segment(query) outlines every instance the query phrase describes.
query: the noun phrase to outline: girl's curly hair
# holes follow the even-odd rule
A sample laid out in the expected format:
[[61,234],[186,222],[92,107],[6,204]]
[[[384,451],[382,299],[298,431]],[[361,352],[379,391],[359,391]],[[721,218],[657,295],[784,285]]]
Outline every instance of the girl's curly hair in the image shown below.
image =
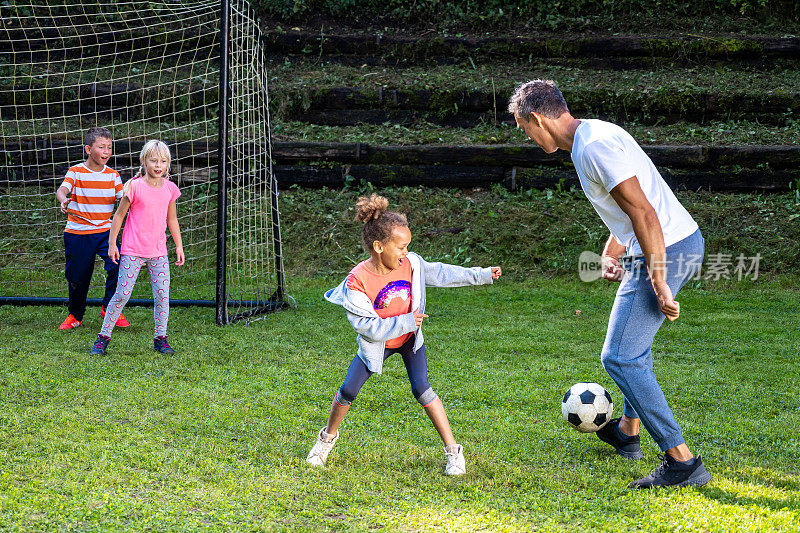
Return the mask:
[[367,252],[372,252],[372,245],[374,241],[385,243],[389,240],[395,227],[408,227],[407,217],[403,214],[387,210],[389,201],[384,197],[374,193],[368,197],[360,197],[357,202],[355,219],[364,223],[362,230],[362,245]]

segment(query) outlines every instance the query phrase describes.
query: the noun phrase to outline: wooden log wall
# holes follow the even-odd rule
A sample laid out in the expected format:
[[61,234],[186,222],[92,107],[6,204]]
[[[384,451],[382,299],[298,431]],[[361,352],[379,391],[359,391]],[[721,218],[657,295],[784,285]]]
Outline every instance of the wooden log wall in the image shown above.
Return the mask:
[[[546,154],[534,144],[465,146],[419,145],[408,146],[372,145],[360,143],[276,142],[272,146],[274,170],[280,185],[286,187],[291,185],[340,187],[365,181],[378,185],[422,185],[448,187],[475,187],[502,183],[513,189],[521,187],[547,187],[578,184],[568,153],[560,151],[554,154]],[[800,146],[682,146],[651,145],[643,147],[673,188],[747,191],[784,191],[800,177]],[[83,159],[81,141],[49,141],[4,143],[1,147],[0,185],[30,185],[36,180],[58,183],[70,165]],[[188,173],[199,167],[216,167],[216,143],[209,140],[172,142],[174,162]],[[143,143],[134,141],[115,141],[115,157],[108,164],[121,168],[137,165],[136,159]],[[267,146],[253,143],[237,146],[242,153],[261,153]],[[215,179],[210,173],[192,179]]]

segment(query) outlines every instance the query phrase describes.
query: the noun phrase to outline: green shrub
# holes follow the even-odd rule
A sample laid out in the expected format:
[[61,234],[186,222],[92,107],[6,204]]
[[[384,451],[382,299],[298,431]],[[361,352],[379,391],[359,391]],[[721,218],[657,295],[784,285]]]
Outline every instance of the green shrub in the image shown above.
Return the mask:
[[484,29],[490,26],[497,27],[522,28],[551,30],[591,26],[617,26],[625,20],[647,20],[665,24],[674,19],[697,20],[719,17],[751,19],[755,21],[800,21],[800,6],[792,0],[609,0],[482,0],[418,0],[411,2],[404,0],[250,0],[258,12],[267,18],[301,24],[313,18],[319,18],[348,23],[395,23],[407,25],[409,21],[436,21],[438,25],[456,25]]

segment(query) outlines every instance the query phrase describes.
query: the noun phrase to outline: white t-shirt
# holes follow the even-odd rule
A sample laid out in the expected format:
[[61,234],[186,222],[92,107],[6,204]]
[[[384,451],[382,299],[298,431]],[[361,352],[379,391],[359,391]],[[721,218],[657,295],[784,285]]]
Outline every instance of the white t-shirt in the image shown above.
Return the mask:
[[698,225],[678,200],[649,158],[630,134],[619,126],[600,120],[590,119],[581,121],[575,132],[571,156],[583,190],[597,212],[616,240],[626,247],[628,255],[641,255],[642,251],[634,232],[631,220],[610,195],[610,191],[623,181],[636,176],[647,199],[654,209],[661,224],[665,246],[669,246],[691,235],[698,229]]

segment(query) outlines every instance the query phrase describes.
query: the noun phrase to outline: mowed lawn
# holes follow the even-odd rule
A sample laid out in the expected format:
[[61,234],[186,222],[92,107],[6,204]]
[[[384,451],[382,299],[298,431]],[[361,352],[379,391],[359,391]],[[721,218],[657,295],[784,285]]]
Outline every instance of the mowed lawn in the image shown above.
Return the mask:
[[354,353],[354,336],[341,309],[323,301],[321,293],[339,279],[291,280],[297,308],[248,324],[216,328],[211,309],[172,309],[169,338],[179,354],[168,358],[152,352],[152,311],[136,307],[127,311],[133,327],[115,332],[106,357],[91,357],[87,351],[101,323],[94,309],[89,311],[85,327],[69,332],[57,332],[64,308],[0,308],[0,529],[79,531],[150,530],[184,531],[337,530],[627,530],[800,531],[800,326],[796,280],[689,287],[680,294],[681,320],[665,326],[657,338],[655,368],[691,447],[700,453],[715,479],[704,488],[633,493],[625,485],[658,466],[657,447],[644,436],[645,460],[627,463],[594,437],[570,430],[560,416],[560,401],[566,389],[577,381],[596,381],[609,388],[620,413],[621,396],[598,360],[615,286],[601,281],[590,285],[560,278],[513,282],[502,280],[490,287],[429,290],[426,333],[431,383],[445,403],[457,440],[465,446],[468,474],[458,479],[443,476],[444,457],[438,437],[411,393],[400,357],[389,359],[384,375],[370,378],[347,416],[326,470],[306,466],[305,458]]

